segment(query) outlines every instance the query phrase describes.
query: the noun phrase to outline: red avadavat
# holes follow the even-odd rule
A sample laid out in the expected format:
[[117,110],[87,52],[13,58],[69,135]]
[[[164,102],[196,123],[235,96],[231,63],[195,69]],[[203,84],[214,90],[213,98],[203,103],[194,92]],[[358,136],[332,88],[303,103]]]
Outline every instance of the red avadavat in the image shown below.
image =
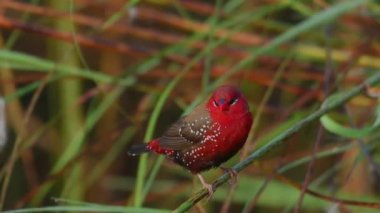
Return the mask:
[[206,183],[200,173],[214,167],[219,167],[224,170],[235,176],[236,172],[232,170],[219,166],[238,152],[243,146],[246,140],[252,124],[252,114],[250,113],[248,103],[239,90],[233,86],[221,86],[215,90],[207,102],[201,104],[195,108],[193,112],[182,118],[175,123],[160,137],[153,140],[146,144],[133,147],[129,153],[132,155],[138,155],[147,152],[154,152],[165,156],[193,173],[198,175],[203,185],[209,192],[210,197],[214,190],[212,185]]

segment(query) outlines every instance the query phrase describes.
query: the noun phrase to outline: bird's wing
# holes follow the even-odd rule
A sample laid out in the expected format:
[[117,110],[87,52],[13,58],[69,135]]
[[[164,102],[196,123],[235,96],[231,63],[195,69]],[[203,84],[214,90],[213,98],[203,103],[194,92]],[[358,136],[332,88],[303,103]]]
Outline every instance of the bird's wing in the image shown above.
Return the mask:
[[211,121],[209,115],[207,111],[200,108],[196,108],[194,112],[174,123],[163,135],[159,140],[160,147],[168,149],[177,150],[183,150],[203,141],[210,126]]

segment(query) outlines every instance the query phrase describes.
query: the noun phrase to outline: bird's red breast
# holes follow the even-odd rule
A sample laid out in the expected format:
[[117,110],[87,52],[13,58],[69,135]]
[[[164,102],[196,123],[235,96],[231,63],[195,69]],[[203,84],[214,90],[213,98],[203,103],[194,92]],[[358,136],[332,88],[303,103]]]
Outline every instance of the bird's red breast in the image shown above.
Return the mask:
[[216,89],[207,102],[200,105],[192,112],[175,123],[163,134],[163,136],[149,142],[146,148],[151,151],[165,155],[177,163],[194,173],[198,173],[217,166],[226,161],[238,152],[242,147],[246,140],[252,124],[252,116],[249,110],[248,103],[237,88],[232,86],[223,86]]

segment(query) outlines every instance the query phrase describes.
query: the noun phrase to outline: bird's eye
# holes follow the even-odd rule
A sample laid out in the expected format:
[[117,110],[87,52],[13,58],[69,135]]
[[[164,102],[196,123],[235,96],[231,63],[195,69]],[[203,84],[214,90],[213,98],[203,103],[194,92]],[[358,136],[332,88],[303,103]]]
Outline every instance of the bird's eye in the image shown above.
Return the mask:
[[213,102],[214,106],[218,107],[220,105],[214,100]]
[[233,105],[239,100],[236,98],[234,100],[233,98],[230,102],[229,100],[229,105]]

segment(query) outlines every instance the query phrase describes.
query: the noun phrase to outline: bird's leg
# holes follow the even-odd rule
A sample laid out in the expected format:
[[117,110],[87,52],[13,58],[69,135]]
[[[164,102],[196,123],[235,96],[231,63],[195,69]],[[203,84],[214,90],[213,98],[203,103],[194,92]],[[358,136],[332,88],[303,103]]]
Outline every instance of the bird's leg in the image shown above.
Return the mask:
[[201,174],[197,174],[197,175],[201,182],[204,188],[206,188],[208,191],[208,198],[207,200],[211,199],[212,195],[213,197],[214,190],[214,186],[211,184],[209,184],[206,182]]
[[229,182],[230,185],[234,186],[237,182],[237,175],[238,175],[237,171],[231,168],[227,168],[227,167],[220,166],[219,168],[223,170],[224,172],[229,174],[230,178],[228,182]]

